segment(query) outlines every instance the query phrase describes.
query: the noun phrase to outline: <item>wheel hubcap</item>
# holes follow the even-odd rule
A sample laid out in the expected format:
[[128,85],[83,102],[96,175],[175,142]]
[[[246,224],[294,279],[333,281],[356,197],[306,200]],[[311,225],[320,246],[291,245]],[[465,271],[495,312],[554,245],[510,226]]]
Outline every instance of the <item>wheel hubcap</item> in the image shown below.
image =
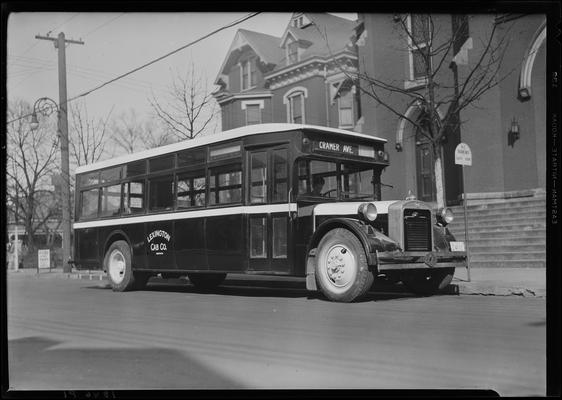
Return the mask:
[[350,250],[344,245],[339,244],[331,247],[328,251],[326,257],[326,274],[330,282],[337,287],[345,287],[351,283],[355,274],[356,264],[355,258]]
[[109,274],[111,278],[114,283],[118,284],[122,282],[124,278],[126,268],[126,264],[125,259],[122,253],[118,250],[114,250],[110,255],[109,262]]

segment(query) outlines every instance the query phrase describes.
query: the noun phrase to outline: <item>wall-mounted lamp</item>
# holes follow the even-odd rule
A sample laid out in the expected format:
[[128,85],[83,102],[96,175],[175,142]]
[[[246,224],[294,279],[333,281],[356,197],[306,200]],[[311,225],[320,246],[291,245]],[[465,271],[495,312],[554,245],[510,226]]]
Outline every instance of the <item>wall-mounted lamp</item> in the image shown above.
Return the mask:
[[403,149],[401,143],[396,143],[395,146],[395,148],[397,152],[401,152]]
[[514,147],[514,143],[519,139],[520,134],[519,125],[515,117],[512,120],[510,128],[508,132],[508,145],[512,147]]

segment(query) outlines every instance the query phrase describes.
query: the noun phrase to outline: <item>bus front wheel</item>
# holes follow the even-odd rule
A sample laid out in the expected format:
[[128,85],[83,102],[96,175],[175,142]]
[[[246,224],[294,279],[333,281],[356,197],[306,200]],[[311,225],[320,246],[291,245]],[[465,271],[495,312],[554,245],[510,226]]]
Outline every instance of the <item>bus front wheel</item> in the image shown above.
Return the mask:
[[341,302],[350,302],[358,299],[365,295],[372,285],[374,280],[373,273],[369,271],[365,252],[359,239],[349,230],[341,228],[337,228],[328,232],[321,240],[318,246],[316,268],[315,274],[317,283],[322,292],[329,300]]
[[202,289],[211,289],[216,287],[220,285],[225,279],[227,275],[226,273],[187,273],[188,277],[192,284],[196,287]]
[[104,267],[107,272],[107,275],[113,291],[121,292],[130,290],[135,287],[135,278],[132,269],[132,261],[130,248],[127,242],[122,240],[120,240],[111,244],[106,253],[104,260]]

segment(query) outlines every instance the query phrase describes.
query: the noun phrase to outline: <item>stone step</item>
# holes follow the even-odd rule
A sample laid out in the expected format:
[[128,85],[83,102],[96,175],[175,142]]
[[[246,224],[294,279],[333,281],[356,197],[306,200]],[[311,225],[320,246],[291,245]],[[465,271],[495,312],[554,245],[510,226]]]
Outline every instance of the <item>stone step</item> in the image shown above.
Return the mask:
[[540,252],[546,255],[546,245],[527,245],[507,244],[501,245],[494,242],[490,242],[486,245],[476,245],[471,241],[469,241],[469,249],[470,253],[477,254],[487,254],[510,253],[519,253]]
[[469,264],[470,268],[546,268],[546,260],[520,260],[498,261],[474,261],[470,260]]
[[[476,203],[468,199],[467,209],[482,210],[498,209],[518,207],[526,207],[539,208],[542,204],[542,208],[546,208],[546,196],[537,196],[533,197],[522,197],[511,199],[499,199],[492,201],[480,202]],[[465,205],[460,204],[460,205],[453,206],[450,208],[457,209],[463,209]]]
[[[514,238],[546,238],[546,229],[511,230],[502,230],[492,231],[484,229],[477,230],[469,229],[468,234],[470,240],[474,239],[491,240],[500,240]],[[463,239],[465,234],[464,227],[460,227],[462,228],[449,231],[459,240]]]
[[[504,226],[519,226],[524,227],[529,226],[533,226],[545,228],[546,226],[546,220],[542,220],[534,218],[517,218],[519,219],[505,220],[488,220],[484,219],[480,220],[475,220],[469,219],[468,224],[469,228]],[[460,221],[454,221],[448,226],[454,228],[461,227],[464,231],[464,220]]]
[[[506,235],[516,234],[520,236],[527,233],[531,236],[536,235],[531,232],[540,231],[546,232],[545,227],[538,224],[533,225],[498,225],[476,226],[469,226],[469,235],[492,234],[497,237],[503,237]],[[449,229],[456,237],[459,234],[464,235],[465,230],[463,225],[459,227],[453,227]]]
[[[485,239],[479,238],[473,238],[469,236],[469,243],[471,247],[500,246],[546,246],[546,237],[519,237],[503,238],[499,239],[495,238],[489,238]],[[464,235],[455,238],[464,241]]]
[[[485,210],[468,212],[466,217],[470,220],[480,220],[484,219],[493,220],[497,220],[525,218],[534,218],[546,220],[546,209],[539,210],[524,208],[519,208],[519,210],[510,209],[509,211]],[[453,224],[456,221],[464,221],[464,210],[453,210],[454,216]]]
[[522,260],[531,260],[546,261],[545,251],[537,251],[518,253],[520,252],[507,252],[485,253],[470,253],[469,249],[470,257],[470,261],[499,261]]

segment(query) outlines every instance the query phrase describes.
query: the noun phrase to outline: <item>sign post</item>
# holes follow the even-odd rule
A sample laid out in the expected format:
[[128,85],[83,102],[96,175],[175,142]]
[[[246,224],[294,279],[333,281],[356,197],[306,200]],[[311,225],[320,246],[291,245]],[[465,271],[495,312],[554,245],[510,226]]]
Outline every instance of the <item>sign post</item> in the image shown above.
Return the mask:
[[466,255],[467,253],[467,279],[469,283],[471,280],[470,276],[469,253],[469,239],[468,232],[467,209],[467,202],[464,170],[465,166],[472,166],[472,155],[470,147],[465,143],[460,142],[457,146],[455,150],[455,164],[462,166],[463,194],[464,217],[465,229]]
[[39,270],[44,269],[51,269],[50,258],[50,250],[48,249],[41,249],[39,250],[38,251],[38,268],[37,273],[39,273]]

